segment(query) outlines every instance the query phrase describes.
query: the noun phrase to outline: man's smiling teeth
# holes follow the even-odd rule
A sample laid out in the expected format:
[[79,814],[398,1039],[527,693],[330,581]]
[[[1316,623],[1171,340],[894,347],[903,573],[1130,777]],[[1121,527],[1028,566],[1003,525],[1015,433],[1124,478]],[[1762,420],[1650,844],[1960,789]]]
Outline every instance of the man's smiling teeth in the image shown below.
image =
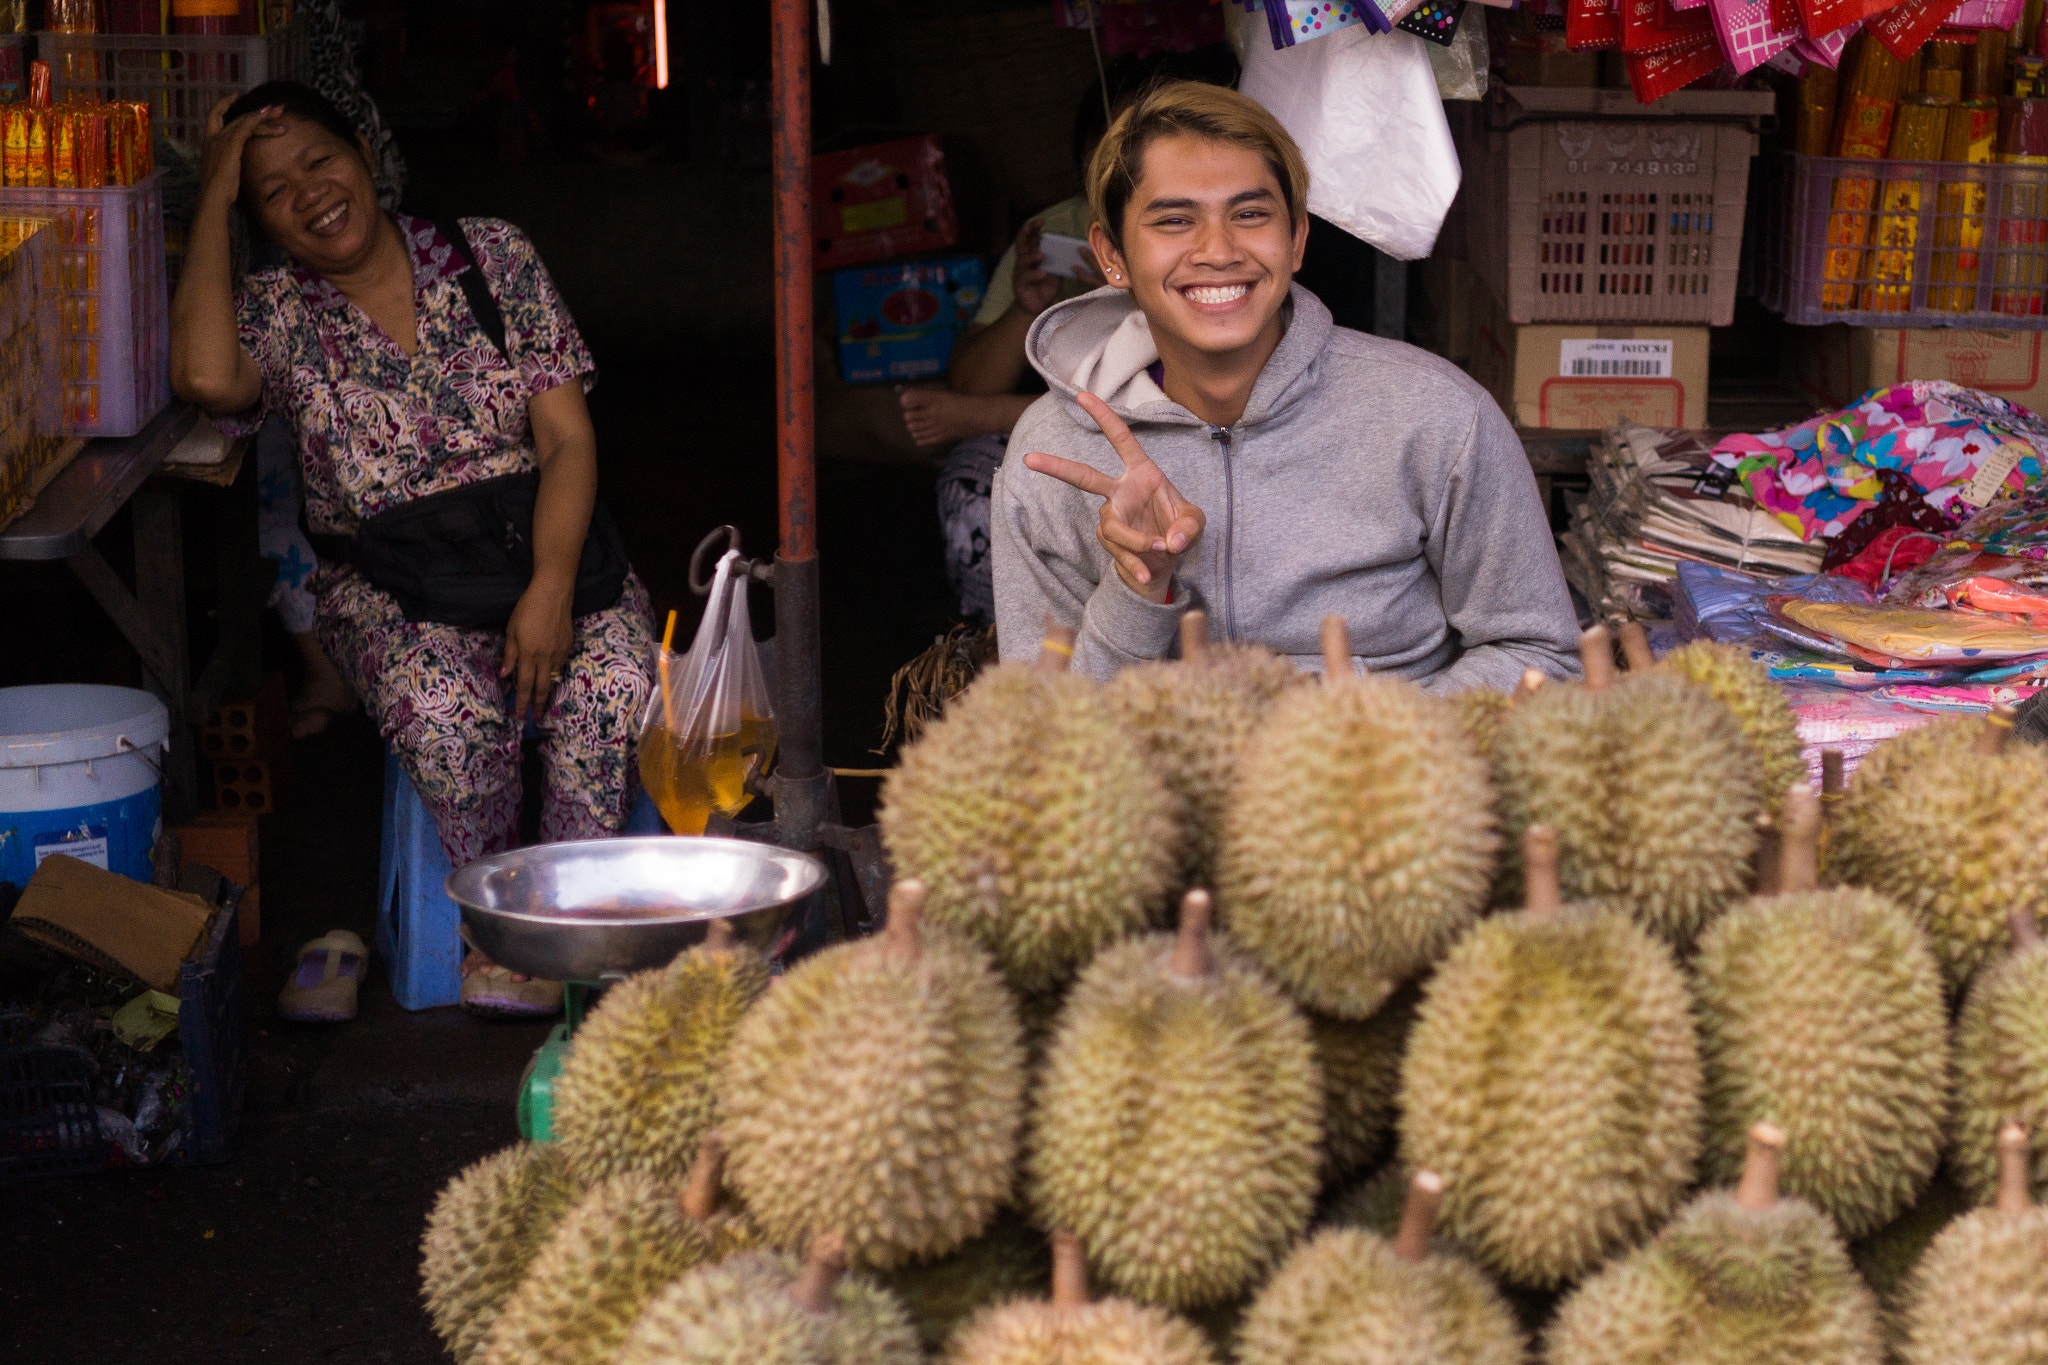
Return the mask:
[[1190,301],[1200,304],[1222,304],[1236,301],[1248,293],[1250,286],[1246,283],[1220,286],[1197,286],[1185,288],[1182,292]]
[[346,202],[338,204],[311,222],[309,226],[310,230],[317,232],[326,229],[338,221],[346,209]]

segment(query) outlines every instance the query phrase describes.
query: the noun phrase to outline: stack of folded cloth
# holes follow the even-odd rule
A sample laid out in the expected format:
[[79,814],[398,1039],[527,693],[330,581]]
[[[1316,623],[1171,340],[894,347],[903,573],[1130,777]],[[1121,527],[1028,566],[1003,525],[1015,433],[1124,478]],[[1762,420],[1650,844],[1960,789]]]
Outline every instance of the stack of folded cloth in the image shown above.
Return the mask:
[[1827,547],[1803,540],[1781,520],[1757,504],[1731,470],[1713,461],[1714,441],[1702,433],[1662,429],[1626,422],[1605,432],[1589,457],[1590,495],[1574,510],[1572,527],[1560,539],[1567,577],[1600,615],[1643,615],[1644,598],[1668,599],[1680,563],[1689,561],[1731,567],[1764,576],[1818,573]]

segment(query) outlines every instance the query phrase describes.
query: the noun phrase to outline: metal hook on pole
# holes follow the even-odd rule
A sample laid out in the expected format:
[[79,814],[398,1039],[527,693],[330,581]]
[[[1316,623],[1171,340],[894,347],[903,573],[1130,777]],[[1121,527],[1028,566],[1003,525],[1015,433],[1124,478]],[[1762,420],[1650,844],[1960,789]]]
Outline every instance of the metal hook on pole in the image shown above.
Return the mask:
[[[688,586],[694,595],[705,598],[710,593],[718,560],[727,552],[740,552],[742,539],[736,527],[723,525],[713,529],[698,544],[694,550],[688,566]],[[771,561],[747,559],[743,557],[740,562],[741,569],[751,580],[773,585],[775,567]]]

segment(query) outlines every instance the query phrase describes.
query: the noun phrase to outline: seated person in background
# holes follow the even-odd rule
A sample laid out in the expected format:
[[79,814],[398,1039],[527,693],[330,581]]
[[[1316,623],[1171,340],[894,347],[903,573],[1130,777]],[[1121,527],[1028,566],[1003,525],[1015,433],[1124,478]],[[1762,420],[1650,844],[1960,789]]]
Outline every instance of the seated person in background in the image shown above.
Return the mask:
[[[310,529],[323,561],[309,579],[319,640],[366,705],[434,819],[453,867],[511,847],[519,832],[521,723],[535,720],[546,780],[541,829],[543,841],[615,834],[629,815],[636,729],[649,693],[654,637],[645,588],[626,570],[613,606],[571,616],[596,493],[596,442],[583,395],[595,365],[529,240],[513,226],[491,219],[461,220],[474,265],[432,223],[379,210],[366,147],[331,103],[305,86],[273,81],[213,110],[186,264],[173,305],[172,376],[177,393],[246,429],[276,411],[294,427]],[[468,628],[413,618],[358,568],[326,554],[377,515],[424,497],[535,471],[531,576],[501,629]],[[464,1003],[484,1013],[551,1013],[560,985],[526,981],[473,955],[465,966]],[[228,247],[229,211],[237,205],[291,260],[233,286]],[[467,299],[460,276],[476,269],[504,324],[502,352]]]
[[1072,667],[1100,678],[1174,650],[1181,614],[1199,605],[1222,638],[1258,643],[1317,668],[1323,617],[1342,616],[1365,666],[1448,692],[1477,687],[1510,690],[1529,667],[1557,677],[1575,674],[1578,627],[1529,464],[1511,425],[1484,390],[1447,361],[1405,344],[1335,327],[1322,303],[1293,280],[1306,247],[1308,171],[1291,137],[1263,107],[1237,92],[1185,81],[1148,91],[1116,117],[1090,163],[1091,243],[1112,288],[1048,308],[1030,327],[1026,351],[1050,389],[1018,423],[994,488],[993,561],[999,648],[1005,661],[1035,658],[1046,618],[1079,631]]

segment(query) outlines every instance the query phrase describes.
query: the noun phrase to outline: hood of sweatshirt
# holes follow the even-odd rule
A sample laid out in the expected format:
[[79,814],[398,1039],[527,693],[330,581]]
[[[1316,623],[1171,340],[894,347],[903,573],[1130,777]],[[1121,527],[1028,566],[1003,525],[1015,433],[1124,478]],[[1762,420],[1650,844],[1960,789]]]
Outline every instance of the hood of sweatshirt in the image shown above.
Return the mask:
[[[1161,358],[1147,320],[1128,291],[1107,286],[1048,308],[1034,322],[1027,335],[1027,357],[1051,390],[1062,399],[1070,417],[1088,431],[1099,429],[1075,400],[1082,391],[1094,393],[1125,421],[1203,427],[1204,421],[1168,397],[1148,371]],[[1331,313],[1314,295],[1295,283],[1283,308],[1284,335],[1262,371],[1238,425],[1255,425],[1302,401],[1315,389],[1317,366],[1334,328]]]

